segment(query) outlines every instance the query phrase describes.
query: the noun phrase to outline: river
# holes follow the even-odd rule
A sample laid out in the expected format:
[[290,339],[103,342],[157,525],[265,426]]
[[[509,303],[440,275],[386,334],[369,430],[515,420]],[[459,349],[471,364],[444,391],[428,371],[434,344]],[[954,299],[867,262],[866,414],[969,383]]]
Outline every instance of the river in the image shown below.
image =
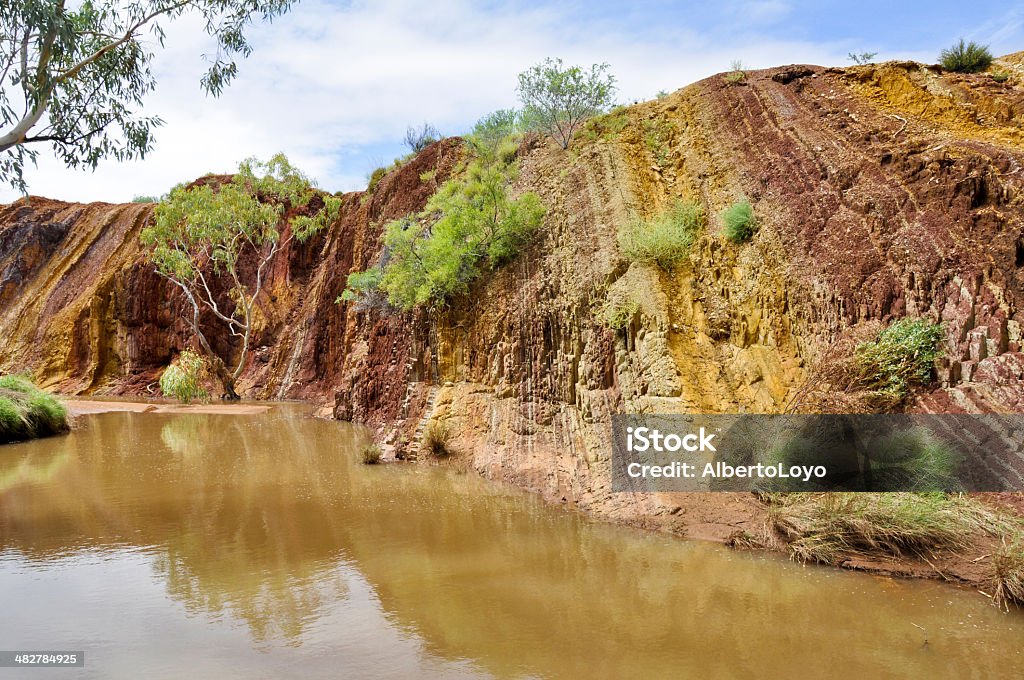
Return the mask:
[[722,547],[606,525],[447,465],[362,465],[357,454],[367,435],[355,426],[310,418],[303,406],[280,405],[261,415],[108,413],[84,416],[70,435],[0,447],[0,649],[84,650],[84,669],[0,669],[0,678],[788,678],[1024,678],[1024,612],[1001,613],[977,593],[933,582],[903,581],[796,564],[779,557],[736,552]]

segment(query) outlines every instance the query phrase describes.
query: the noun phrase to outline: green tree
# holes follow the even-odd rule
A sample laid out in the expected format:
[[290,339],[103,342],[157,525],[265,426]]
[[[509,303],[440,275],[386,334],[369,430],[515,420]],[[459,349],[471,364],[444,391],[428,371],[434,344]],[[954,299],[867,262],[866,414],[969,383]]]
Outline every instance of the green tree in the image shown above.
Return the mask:
[[606,63],[592,65],[588,71],[578,66],[564,66],[561,59],[548,59],[519,74],[518,95],[524,107],[524,115],[530,126],[551,136],[565,150],[568,146],[574,132],[587,118],[603,112],[611,106],[616,89],[614,76],[608,73],[610,67]]
[[202,378],[208,362],[200,355],[191,350],[187,349],[180,353],[173,363],[165,369],[159,380],[159,385],[163,394],[168,397],[175,398],[186,404],[194,400],[205,401],[209,396],[202,384]]
[[121,160],[144,156],[153,146],[153,129],[161,124],[160,118],[137,116],[134,111],[156,84],[151,68],[153,45],[164,46],[164,25],[186,15],[197,16],[217,47],[209,68],[200,80],[202,88],[216,97],[238,72],[235,58],[252,52],[244,31],[254,16],[266,20],[285,13],[296,0],[92,0],[70,3],[65,0],[0,0],[0,180],[24,191],[23,171],[26,160],[36,162],[39,144],[50,144],[56,156],[70,167],[96,167],[101,158],[112,157]]
[[[243,163],[231,181],[217,186],[213,182],[196,186],[179,185],[155,210],[154,223],[142,231],[142,243],[148,247],[157,272],[183,291],[191,309],[190,326],[202,349],[209,357],[212,369],[222,383],[227,397],[238,399],[234,386],[246,365],[254,322],[255,305],[265,283],[265,270],[278,251],[293,238],[302,242],[321,229],[338,215],[341,200],[315,189],[311,181],[288,162],[284,155],[278,154],[265,164],[251,158]],[[228,328],[232,336],[240,340],[241,346],[233,369],[229,370],[224,360],[215,353],[201,327],[200,320],[203,307]],[[256,268],[247,282],[239,267],[240,257],[251,252]],[[217,283],[225,284],[231,309],[216,295]]]

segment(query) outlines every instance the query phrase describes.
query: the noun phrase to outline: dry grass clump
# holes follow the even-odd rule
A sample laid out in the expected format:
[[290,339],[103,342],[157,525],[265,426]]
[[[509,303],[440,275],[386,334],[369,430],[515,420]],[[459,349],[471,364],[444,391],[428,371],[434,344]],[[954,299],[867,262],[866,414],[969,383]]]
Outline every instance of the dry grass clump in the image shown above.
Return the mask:
[[996,605],[1008,610],[1011,604],[1020,607],[1024,607],[1024,531],[1009,540],[1004,540],[1000,549],[992,557],[993,575],[992,580],[993,600]]
[[447,422],[435,418],[428,422],[425,429],[422,442],[424,448],[432,455],[439,458],[447,457],[452,454],[451,441],[453,438],[453,434]]
[[375,444],[368,444],[361,449],[361,456],[363,464],[372,465],[377,464],[380,462],[382,454],[380,447]]
[[963,495],[936,493],[815,493],[811,494],[772,494],[767,497],[769,529],[785,540],[791,557],[800,561],[837,565],[850,555],[901,557],[905,555],[926,556],[935,549],[964,549],[978,532],[998,534],[1007,530],[1006,521],[983,505]]

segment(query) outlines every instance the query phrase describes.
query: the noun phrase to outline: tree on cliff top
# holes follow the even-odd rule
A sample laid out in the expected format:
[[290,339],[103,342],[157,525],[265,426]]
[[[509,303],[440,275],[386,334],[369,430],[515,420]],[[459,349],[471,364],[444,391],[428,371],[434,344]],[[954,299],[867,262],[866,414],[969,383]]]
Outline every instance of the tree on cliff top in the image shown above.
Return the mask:
[[518,94],[524,106],[524,114],[529,126],[549,134],[563,149],[567,148],[574,132],[587,118],[602,112],[611,106],[616,89],[614,76],[608,73],[609,64],[593,64],[587,72],[579,66],[564,66],[562,60],[549,58],[519,74]]
[[[250,159],[242,163],[233,180],[218,185],[212,182],[193,186],[179,185],[156,207],[154,223],[143,230],[141,238],[158,273],[182,290],[189,304],[191,329],[201,348],[210,359],[213,371],[222,382],[227,398],[238,399],[234,386],[245,367],[256,316],[256,303],[266,282],[266,268],[279,250],[293,238],[303,242],[337,217],[341,199],[319,192],[305,175],[291,165],[283,154],[278,154],[265,163]],[[232,336],[241,342],[234,368],[230,369],[212,348],[201,326],[204,311],[226,326]],[[244,255],[246,266],[239,266]]]
[[243,32],[254,16],[267,21],[286,12],[296,0],[95,0],[69,3],[64,0],[0,0],[0,180],[24,191],[23,171],[26,160],[36,162],[39,144],[50,144],[54,152],[67,166],[95,168],[101,158],[111,157],[122,160],[144,156],[152,147],[152,130],[163,122],[157,117],[138,117],[133,111],[156,85],[150,66],[154,54],[151,45],[163,46],[165,24],[186,15],[198,16],[217,47],[209,68],[200,80],[202,88],[216,97],[237,73],[235,58],[252,52]]

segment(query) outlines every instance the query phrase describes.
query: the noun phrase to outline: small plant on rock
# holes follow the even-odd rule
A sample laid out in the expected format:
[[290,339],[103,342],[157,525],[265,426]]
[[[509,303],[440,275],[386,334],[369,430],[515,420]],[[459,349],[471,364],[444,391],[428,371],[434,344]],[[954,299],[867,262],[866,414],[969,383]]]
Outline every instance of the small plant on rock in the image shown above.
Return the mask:
[[370,465],[374,465],[380,463],[382,455],[380,447],[375,444],[368,444],[361,449],[361,456],[363,464]]
[[962,38],[956,45],[941,51],[939,59],[940,63],[945,70],[961,73],[977,73],[985,70],[993,63],[993,57],[987,46],[980,45],[972,41],[967,43]]
[[697,203],[677,200],[664,212],[648,220],[632,219],[619,230],[618,237],[619,244],[625,257],[634,261],[656,264],[668,272],[688,256],[690,247],[705,224],[705,215],[702,207]]
[[753,236],[757,228],[757,223],[751,203],[745,198],[733,204],[722,213],[721,217],[724,224],[724,234],[730,240],[736,243],[746,242]]
[[424,448],[432,455],[439,458],[447,457],[452,453],[451,448],[451,442],[453,435],[447,422],[434,418],[429,421],[424,431],[423,442]]
[[742,83],[745,81],[746,77],[745,67],[740,60],[734,60],[731,64],[731,70],[724,75],[724,80],[731,85],[737,85]]

